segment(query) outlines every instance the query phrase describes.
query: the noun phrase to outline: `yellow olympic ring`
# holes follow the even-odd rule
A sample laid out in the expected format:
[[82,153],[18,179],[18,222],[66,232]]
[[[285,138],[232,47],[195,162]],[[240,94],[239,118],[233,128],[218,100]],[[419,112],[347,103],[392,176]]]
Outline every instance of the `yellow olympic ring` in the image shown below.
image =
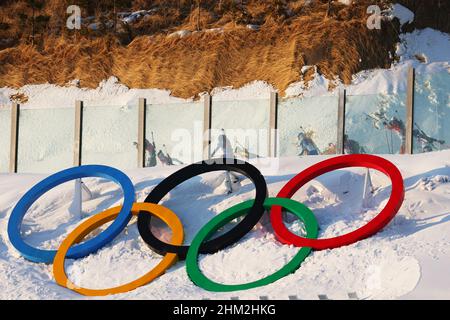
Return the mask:
[[[164,273],[170,267],[177,261],[177,254],[171,253],[167,253],[157,266],[141,277],[129,283],[112,288],[102,289],[90,289],[80,287],[71,282],[65,272],[64,265],[67,253],[71,246],[83,240],[89,233],[108,222],[114,220],[120,212],[121,205],[107,210],[93,216],[74,229],[61,244],[55,256],[53,263],[53,272],[56,282],[61,286],[65,287],[85,296],[102,296],[127,292],[147,284]],[[132,214],[136,215],[141,211],[154,215],[162,220],[169,226],[172,231],[172,237],[171,244],[176,245],[182,245],[184,238],[183,226],[181,222],[174,212],[167,208],[160,205],[149,203],[134,203],[132,209]]]

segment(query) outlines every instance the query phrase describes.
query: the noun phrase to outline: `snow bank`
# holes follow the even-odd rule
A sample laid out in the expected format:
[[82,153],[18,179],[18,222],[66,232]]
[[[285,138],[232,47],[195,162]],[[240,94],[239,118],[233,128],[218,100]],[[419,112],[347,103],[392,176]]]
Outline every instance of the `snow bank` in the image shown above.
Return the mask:
[[428,28],[423,30],[417,30],[413,32],[400,35],[401,42],[398,44],[396,54],[400,62],[394,64],[388,69],[384,69],[368,70],[360,72],[354,76],[352,84],[346,87],[348,95],[361,95],[385,93],[397,93],[406,91],[408,68],[414,67],[424,74],[432,74],[449,69],[450,57],[450,35],[433,29]]
[[401,62],[405,62],[412,59],[417,61],[417,57],[423,56],[425,64],[440,62],[448,64],[450,61],[450,35],[446,33],[440,32],[430,28],[427,28],[422,30],[416,30],[413,32],[400,35],[401,42],[398,47],[397,52]]
[[50,84],[34,85],[27,85],[17,90],[13,90],[10,88],[0,88],[0,105],[4,106],[9,105],[9,96],[14,93],[19,92],[23,93],[29,98],[27,102],[21,104],[23,108],[56,108],[73,107],[76,100],[82,100],[88,106],[110,106],[138,105],[138,98],[146,98],[148,104],[178,103],[192,101],[171,96],[170,91],[157,89],[131,89],[120,83],[116,77],[110,77],[109,79],[102,81],[96,89],[79,88],[73,84],[65,87]]
[[[126,294],[106,297],[112,299],[229,299],[233,297],[257,299],[263,294],[271,299],[287,299],[290,294],[302,299],[317,299],[319,294],[325,294],[331,299],[348,299],[348,293],[355,292],[359,298],[378,299],[413,298],[450,299],[448,270],[450,266],[450,150],[414,156],[388,156],[400,169],[405,180],[406,198],[397,216],[383,231],[366,240],[338,249],[313,252],[296,272],[271,285],[247,291],[228,293],[211,293],[194,286],[188,278],[183,261],[178,263],[153,283]],[[302,188],[293,198],[304,203],[314,211],[320,226],[319,237],[335,236],[351,231],[369,221],[385,204],[390,192],[388,179],[380,173],[372,171],[372,180],[375,190],[368,209],[362,209],[362,191],[365,169],[354,168],[336,171],[322,176]],[[79,299],[83,297],[56,285],[52,279],[51,266],[32,263],[21,258],[9,242],[6,232],[7,222],[13,207],[23,193],[45,176],[39,175],[0,175],[0,299]],[[279,244],[266,224],[250,233],[236,244],[216,254],[201,257],[200,264],[203,271],[212,278],[223,283],[235,283],[251,281],[270,274],[288,262],[299,249]],[[136,278],[152,268],[161,258],[150,250],[139,237],[136,226],[132,224],[108,246],[85,258],[67,263],[68,276],[77,284],[98,288],[121,284]],[[163,203],[180,216],[184,226],[187,244],[206,221],[230,206],[253,197],[255,193],[250,181],[244,180],[235,185],[236,192],[232,196],[224,194],[222,173],[210,173],[187,181],[171,192]],[[67,183],[42,196],[25,217],[22,231],[27,243],[44,248],[57,248],[58,244],[80,221],[80,215],[72,207],[73,183]],[[121,191],[117,185],[103,179],[85,179],[86,183],[94,198],[83,203],[83,213],[91,215],[122,202]],[[270,196],[274,196],[293,175],[326,157],[280,158],[277,171],[269,172],[260,166],[267,180]],[[142,201],[153,187],[178,167],[164,167],[127,171],[135,186],[137,200]],[[293,230],[301,230],[297,221],[287,225]]]

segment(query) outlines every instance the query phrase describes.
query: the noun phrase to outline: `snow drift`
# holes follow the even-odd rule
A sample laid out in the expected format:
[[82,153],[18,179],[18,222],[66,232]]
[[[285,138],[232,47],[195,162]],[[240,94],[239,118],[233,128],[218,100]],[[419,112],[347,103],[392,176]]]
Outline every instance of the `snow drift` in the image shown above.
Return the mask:
[[[264,295],[272,299],[286,299],[293,294],[301,299],[317,299],[321,293],[332,299],[348,299],[348,293],[356,293],[358,297],[370,299],[449,298],[450,236],[450,150],[428,154],[409,156],[387,156],[402,172],[405,181],[406,197],[401,209],[395,218],[383,231],[368,239],[346,247],[312,253],[296,272],[269,286],[237,293],[210,293],[195,286],[188,279],[183,261],[178,263],[154,282],[129,293],[106,297],[113,299],[228,299],[235,296],[251,299]],[[370,220],[385,203],[390,193],[388,178],[372,170],[372,179],[375,191],[367,209],[362,209],[362,195],[365,169],[352,168],[337,171],[321,176],[301,189],[293,198],[304,203],[314,211],[320,226],[319,237],[336,236],[353,230]],[[9,214],[21,195],[45,176],[39,175],[0,175],[0,299],[85,299],[81,296],[54,284],[50,265],[32,263],[21,258],[8,241],[6,230]],[[213,255],[201,256],[200,265],[206,275],[217,281],[230,284],[256,280],[273,272],[289,261],[298,249],[282,245],[275,240],[268,224],[257,228],[234,245]],[[93,288],[103,288],[127,282],[146,272],[160,260],[159,256],[151,251],[140,238],[135,224],[131,223],[126,230],[109,245],[84,259],[69,262],[67,266],[69,278],[77,284]],[[210,173],[192,179],[180,185],[167,196],[163,203],[179,215],[185,228],[187,244],[205,222],[228,207],[253,197],[255,193],[250,181],[244,179],[236,186],[234,195],[225,195],[221,173]],[[46,194],[32,207],[25,218],[22,233],[28,243],[43,248],[56,248],[65,235],[80,222],[80,214],[72,207],[73,183],[66,183]],[[103,179],[86,179],[86,185],[90,188],[93,198],[84,200],[83,211],[85,215],[91,215],[122,202],[119,186]],[[275,196],[284,184],[299,171],[325,157],[310,156],[299,158],[283,158],[278,160],[278,169],[269,171],[260,166],[268,184],[270,196]],[[164,177],[178,168],[164,167],[127,171],[135,186],[138,201],[142,201],[151,189]],[[294,221],[288,225],[294,231],[300,228],[299,223]]]

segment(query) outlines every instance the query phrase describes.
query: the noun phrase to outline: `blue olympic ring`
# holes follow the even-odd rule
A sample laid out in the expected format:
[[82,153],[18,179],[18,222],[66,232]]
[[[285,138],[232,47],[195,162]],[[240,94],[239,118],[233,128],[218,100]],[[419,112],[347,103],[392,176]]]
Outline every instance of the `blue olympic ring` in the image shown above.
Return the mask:
[[94,238],[70,248],[68,252],[68,258],[74,259],[84,257],[96,251],[111,241],[126,227],[132,216],[131,209],[135,200],[135,192],[134,187],[129,177],[122,172],[112,167],[100,165],[86,165],[77,167],[66,169],[52,175],[41,181],[32,188],[22,197],[13,210],[8,223],[8,235],[12,245],[27,259],[36,262],[52,263],[57,250],[46,250],[33,247],[26,243],[22,238],[20,232],[20,228],[24,217],[27,211],[36,200],[46,192],[58,185],[71,180],[88,177],[96,177],[109,179],[119,184],[123,190],[124,200],[122,208],[119,214],[112,224]]

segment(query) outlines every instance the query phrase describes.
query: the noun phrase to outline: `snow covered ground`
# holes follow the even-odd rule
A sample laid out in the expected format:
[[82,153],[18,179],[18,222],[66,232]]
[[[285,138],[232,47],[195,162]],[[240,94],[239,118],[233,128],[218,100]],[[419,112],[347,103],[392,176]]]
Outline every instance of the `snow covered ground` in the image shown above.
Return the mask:
[[[406,197],[401,209],[393,221],[381,232],[370,238],[342,248],[312,253],[297,271],[273,284],[252,290],[229,293],[211,293],[197,287],[188,279],[184,262],[179,262],[154,282],[129,293],[106,297],[113,299],[229,299],[233,297],[256,299],[265,295],[272,299],[286,299],[293,294],[301,299],[318,299],[318,295],[325,294],[331,299],[348,299],[348,293],[355,292],[360,299],[407,299],[424,298],[450,299],[450,154],[450,150],[432,153],[410,156],[385,156],[399,167],[405,180]],[[362,197],[365,169],[353,168],[325,174],[304,187],[292,197],[310,207],[317,217],[320,226],[319,237],[327,237],[341,235],[367,223],[383,206],[390,194],[390,183],[383,174],[372,170],[372,180],[376,189],[368,209],[362,209]],[[50,265],[32,263],[22,258],[11,245],[6,234],[7,222],[12,209],[22,195],[45,175],[6,175],[0,175],[0,299],[81,299],[86,298],[54,284]],[[255,280],[274,272],[288,262],[299,249],[277,243],[268,224],[264,223],[234,245],[214,255],[201,256],[201,269],[211,278],[223,283],[233,284]],[[143,274],[162,259],[150,250],[140,238],[134,222],[129,227],[108,246],[85,258],[67,263],[68,274],[74,283],[92,288],[103,288],[125,283]],[[188,244],[195,234],[210,218],[231,206],[254,196],[254,189],[249,180],[241,180],[234,195],[226,195],[223,182],[223,173],[206,174],[192,179],[177,187],[163,202],[182,219]],[[80,221],[80,213],[73,209],[73,181],[56,188],[39,199],[26,215],[22,231],[27,242],[41,248],[57,248],[60,242]],[[270,196],[275,196],[284,184],[298,172],[327,157],[321,156],[273,159],[270,171],[266,165],[259,164],[268,184]],[[122,202],[120,187],[103,179],[85,179],[94,197],[83,202],[84,215],[94,214]],[[178,167],[161,167],[127,171],[135,186],[137,201],[142,201],[154,186]],[[297,221],[288,225],[293,231],[301,229]]]

